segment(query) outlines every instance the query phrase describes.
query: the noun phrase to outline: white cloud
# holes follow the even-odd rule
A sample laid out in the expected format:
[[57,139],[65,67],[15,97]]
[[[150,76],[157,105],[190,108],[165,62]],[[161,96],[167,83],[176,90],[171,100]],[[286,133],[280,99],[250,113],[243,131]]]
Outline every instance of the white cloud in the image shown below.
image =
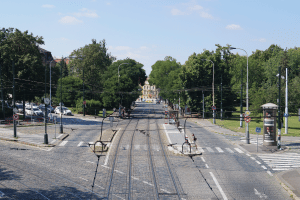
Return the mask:
[[84,17],[97,18],[98,16],[96,12],[91,10],[86,9],[88,8],[83,8],[79,10],[82,12],[80,12],[74,13],[75,16],[80,17]]
[[106,5],[111,5],[111,3],[109,2],[107,2]]
[[227,24],[226,29],[233,30],[241,30],[243,29],[239,26],[241,25],[232,24],[230,25],[228,25]]
[[68,41],[69,39],[63,37],[59,39],[63,40],[61,41]]
[[199,5],[196,5],[189,7],[189,9],[194,10],[202,10],[203,8],[203,7]]
[[52,5],[46,4],[41,6],[44,8],[54,8],[56,6]]
[[126,50],[130,50],[131,48],[127,46],[118,46],[114,48],[115,50],[120,51]]
[[199,14],[200,17],[204,18],[213,19],[213,16],[207,12],[207,8],[205,12],[204,9],[202,6],[194,4],[195,5],[191,5],[190,3],[188,4],[183,4],[186,9],[186,11],[182,11],[178,9],[174,8],[171,11],[172,15],[189,15],[195,13]]
[[78,24],[84,22],[81,20],[79,20],[74,17],[70,16],[66,16],[62,18],[59,20],[60,23],[65,24]]
[[174,7],[171,11],[172,15],[185,15],[185,13],[175,8]]

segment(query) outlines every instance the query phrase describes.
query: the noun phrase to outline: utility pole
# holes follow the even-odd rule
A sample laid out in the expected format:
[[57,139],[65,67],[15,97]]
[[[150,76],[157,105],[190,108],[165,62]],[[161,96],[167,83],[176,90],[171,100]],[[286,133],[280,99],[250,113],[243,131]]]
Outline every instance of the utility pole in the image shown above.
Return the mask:
[[241,90],[240,105],[240,127],[244,126],[243,125],[243,121],[242,117],[243,111],[243,69],[241,69]]
[[205,117],[205,109],[204,96],[203,90],[202,89],[203,102],[203,121]]
[[5,120],[5,116],[4,103],[3,94],[2,79],[2,66],[0,62],[0,71],[1,85],[1,92],[2,106],[2,110],[4,117]]
[[222,102],[222,74],[221,76],[221,120],[223,120],[223,115]]
[[278,141],[277,148],[281,150],[281,122],[280,118],[281,120],[280,104],[281,103],[280,98],[281,82],[281,68],[279,65],[278,72],[279,70],[278,82],[279,80],[278,85]]
[[[13,109],[15,109],[15,65],[14,61],[12,61],[13,75]],[[16,128],[16,124],[13,116],[14,133],[14,137],[17,137]]]
[[[85,94],[84,81],[84,68],[83,70],[83,103],[85,100]],[[83,104],[83,116],[85,116],[85,104]]]
[[285,134],[288,134],[288,68],[286,68],[286,78],[285,76],[286,80],[285,78],[286,82],[286,86],[285,97],[285,115],[286,113],[285,122]]
[[[45,129],[44,140],[44,144],[48,144],[48,140],[47,127],[47,105],[45,100],[46,98],[46,78],[47,76],[46,71],[46,67],[47,65],[45,64],[45,95],[44,99],[45,111],[44,122],[45,120],[44,124],[45,122]],[[45,63],[46,63],[46,57],[45,59]]]
[[62,56],[62,61],[63,63],[61,63],[61,101],[59,102],[61,102],[60,106],[60,110],[61,120],[60,133],[63,133],[62,116],[62,65],[64,65],[64,58]]

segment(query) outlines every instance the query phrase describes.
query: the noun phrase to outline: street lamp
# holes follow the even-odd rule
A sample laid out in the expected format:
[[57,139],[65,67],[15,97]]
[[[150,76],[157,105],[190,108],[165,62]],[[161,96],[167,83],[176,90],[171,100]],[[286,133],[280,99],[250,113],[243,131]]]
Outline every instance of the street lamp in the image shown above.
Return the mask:
[[[285,79],[286,84],[285,95],[285,133],[283,134],[288,134],[288,68],[286,68],[286,74],[285,78],[284,76],[281,76],[281,79]],[[279,75],[280,74],[275,75],[278,77]]]
[[[246,51],[244,49],[232,47],[229,47],[229,50],[238,49],[242,50],[246,53],[247,57],[247,75],[246,90],[246,111],[249,111],[249,105],[248,90],[248,55]],[[250,144],[249,131],[249,123],[246,123],[246,144]]]
[[[212,84],[213,92],[213,107],[215,106],[214,99],[214,63],[210,60],[206,59],[202,59],[200,60],[204,60],[212,62],[213,66],[213,80]],[[215,110],[213,109],[213,124],[217,123],[215,121]]]
[[[119,75],[120,77],[119,72],[119,67],[123,64],[130,64],[128,63],[121,63],[118,67],[118,88],[119,86]],[[121,112],[120,103],[119,104],[119,116],[121,116]],[[122,97],[123,99],[123,96]]]

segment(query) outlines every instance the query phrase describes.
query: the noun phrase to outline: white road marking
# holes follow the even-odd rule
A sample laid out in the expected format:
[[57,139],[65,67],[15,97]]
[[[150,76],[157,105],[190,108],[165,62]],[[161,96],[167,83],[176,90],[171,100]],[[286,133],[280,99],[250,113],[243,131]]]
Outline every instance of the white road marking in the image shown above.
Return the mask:
[[121,174],[125,174],[125,173],[118,170],[113,170],[116,172]]
[[235,153],[229,148],[225,148],[228,152],[233,153]]
[[247,153],[246,155],[250,157],[251,155]]
[[204,153],[204,150],[200,147],[198,147],[198,150],[203,153]]
[[262,164],[260,162],[256,160],[257,165],[258,164]]
[[69,141],[64,141],[60,143],[59,146],[63,146],[67,144],[66,143]]
[[94,185],[102,189],[103,189],[105,188],[96,184]]
[[202,156],[201,158],[204,163],[205,161],[205,160]]
[[82,141],[76,146],[79,147],[85,142]]
[[260,199],[265,198],[263,199],[267,199],[267,195],[266,194],[262,194],[259,192],[254,188],[255,195],[258,195]]
[[140,149],[140,145],[135,145],[135,149],[137,150]]
[[209,172],[212,177],[220,192],[224,200],[228,200],[224,192],[219,184],[217,180],[212,172]]
[[264,169],[267,169],[264,165],[260,166]]
[[210,167],[206,164],[205,163],[206,168],[208,168]]
[[214,152],[212,148],[208,147],[205,148],[210,152]]
[[238,148],[233,148],[239,153],[245,153],[243,151]]
[[54,139],[54,140],[49,143],[52,144],[56,142],[56,139]]
[[58,135],[57,139],[58,139],[63,136],[63,134],[59,134],[61,135]]
[[273,174],[269,171],[266,172],[271,176],[273,176]]
[[219,147],[214,147],[221,153],[225,152]]
[[79,178],[88,182],[88,180],[81,177],[79,177]]
[[5,194],[4,193],[0,191],[0,197],[3,197]]
[[[104,166],[106,166],[108,162],[110,151],[111,148],[110,147],[105,158]],[[116,132],[115,136],[118,134],[118,132],[122,129],[121,128]],[[113,146],[113,144],[115,140],[113,139],[113,141],[112,141],[111,146]],[[115,138],[115,137],[114,137]]]
[[253,160],[257,160],[253,157],[249,157]]
[[89,161],[85,161],[93,164],[94,164],[96,163]]

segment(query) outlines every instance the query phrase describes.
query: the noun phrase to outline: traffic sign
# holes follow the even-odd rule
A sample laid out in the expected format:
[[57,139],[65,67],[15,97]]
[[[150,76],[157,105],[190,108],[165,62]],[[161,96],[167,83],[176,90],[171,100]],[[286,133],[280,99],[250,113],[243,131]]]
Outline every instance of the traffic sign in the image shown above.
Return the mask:
[[18,114],[14,114],[13,116],[14,120],[18,120],[19,119],[19,115]]
[[250,111],[246,111],[245,114],[247,116],[248,116],[252,113]]
[[282,116],[287,117],[290,115],[288,113],[283,113],[285,114]]
[[50,103],[50,99],[48,98],[44,98],[44,102],[45,104],[49,104]]
[[256,131],[257,133],[261,133],[261,128],[260,127],[256,127]]
[[83,101],[83,104],[86,105],[86,101]]
[[216,110],[216,106],[212,106],[212,110]]
[[244,118],[245,122],[248,123],[251,121],[251,118],[248,116]]

